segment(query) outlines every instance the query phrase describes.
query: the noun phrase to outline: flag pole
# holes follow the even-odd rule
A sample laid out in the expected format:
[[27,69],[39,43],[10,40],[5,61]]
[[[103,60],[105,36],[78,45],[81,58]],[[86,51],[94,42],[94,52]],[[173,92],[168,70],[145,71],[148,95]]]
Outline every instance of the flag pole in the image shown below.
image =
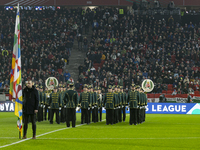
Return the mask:
[[[19,139],[23,138],[21,136],[22,135],[22,129],[19,130]],[[18,3],[18,9],[20,12],[19,3]],[[23,122],[21,122],[21,120],[20,121],[21,126],[23,125]],[[20,45],[20,42],[19,45]],[[24,110],[22,109],[22,110]],[[22,113],[23,114],[23,112]],[[20,20],[19,20],[20,21]],[[21,67],[21,66],[20,66]],[[23,117],[23,116],[22,116]],[[22,123],[22,124],[21,123]],[[21,127],[20,127],[21,128]]]
[[19,139],[21,139],[21,132],[19,130]]

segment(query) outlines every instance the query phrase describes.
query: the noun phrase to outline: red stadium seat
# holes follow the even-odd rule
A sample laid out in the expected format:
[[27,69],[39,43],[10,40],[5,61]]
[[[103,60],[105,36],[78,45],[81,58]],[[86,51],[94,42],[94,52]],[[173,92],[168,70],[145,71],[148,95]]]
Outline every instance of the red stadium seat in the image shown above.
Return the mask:
[[172,84],[168,84],[168,90],[173,90],[173,85]]
[[174,92],[172,90],[168,90],[167,93],[168,94],[172,94]]
[[62,72],[64,71],[61,69],[57,69],[60,75]]
[[162,93],[165,94],[168,92],[164,90],[163,89]]

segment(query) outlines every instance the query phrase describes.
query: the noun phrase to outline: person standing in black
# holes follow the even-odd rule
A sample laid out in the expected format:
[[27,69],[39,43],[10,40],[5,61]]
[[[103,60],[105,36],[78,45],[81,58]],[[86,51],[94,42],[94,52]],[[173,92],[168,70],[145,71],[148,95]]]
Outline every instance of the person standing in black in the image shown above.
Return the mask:
[[38,111],[39,99],[38,91],[36,89],[31,80],[30,79],[27,83],[27,88],[26,86],[24,90],[23,91],[23,111],[24,119],[24,123],[23,138],[21,139],[25,139],[28,137],[26,137],[28,125],[28,120],[30,115],[32,125],[33,135],[32,139],[36,139],[36,123],[35,116]]

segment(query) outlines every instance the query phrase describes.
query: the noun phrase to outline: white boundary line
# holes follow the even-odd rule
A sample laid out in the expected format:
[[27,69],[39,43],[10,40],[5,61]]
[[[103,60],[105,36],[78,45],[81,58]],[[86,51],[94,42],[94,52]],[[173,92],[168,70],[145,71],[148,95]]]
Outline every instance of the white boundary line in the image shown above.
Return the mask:
[[[1,148],[7,147],[13,145],[24,142],[25,141],[32,139],[33,138],[26,138],[28,139],[24,139],[13,143],[1,146],[0,147]],[[66,128],[63,128],[52,131],[42,134],[41,134],[35,137],[40,137],[44,135],[50,134],[55,132],[60,131],[67,129],[72,129],[70,128],[64,127]],[[76,127],[79,127],[85,125],[87,124],[79,124],[81,125],[76,125]],[[105,118],[103,121],[102,119],[102,122],[106,120]],[[7,138],[9,137],[4,137]],[[92,123],[93,123],[93,122],[92,121]],[[3,138],[3,137],[2,136],[2,138]],[[12,138],[13,138],[13,137],[12,136]]]
[[12,139],[10,138],[17,139],[17,137],[0,137],[2,139],[9,138]]
[[[161,138],[157,137],[159,138],[36,138],[39,140],[80,140],[78,139],[83,140],[92,140],[90,139],[99,140],[105,140],[103,139],[113,140],[128,139],[145,139],[143,140],[150,139],[170,139],[168,140],[175,139],[199,139],[200,137],[171,137]],[[15,137],[0,137],[1,138],[13,138],[18,139]],[[41,134],[40,136],[42,136]],[[30,137],[29,139],[31,139]]]
[[90,140],[94,139],[95,140],[106,140],[104,139],[113,140],[130,139],[137,139],[135,140],[140,139],[145,139],[143,140],[150,139],[159,139],[157,140],[162,139],[170,139],[168,140],[175,139],[199,139],[200,137],[167,137],[165,138],[38,138],[40,141],[40,139],[43,140]]

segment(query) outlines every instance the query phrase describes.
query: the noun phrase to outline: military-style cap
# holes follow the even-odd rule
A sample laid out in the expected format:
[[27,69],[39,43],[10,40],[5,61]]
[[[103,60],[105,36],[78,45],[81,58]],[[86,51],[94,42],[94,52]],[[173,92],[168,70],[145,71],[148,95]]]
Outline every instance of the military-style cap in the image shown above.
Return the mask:
[[138,85],[136,85],[137,90],[139,88],[141,87]]
[[110,85],[107,87],[110,89],[112,89],[112,86]]
[[120,88],[120,86],[118,85],[115,87]]
[[98,90],[101,90],[101,87],[98,87]]
[[66,88],[66,85],[61,86],[64,88]]
[[36,84],[35,87],[38,88],[40,87]]
[[132,87],[135,87],[135,84],[132,84]]
[[113,89],[117,87],[115,86],[114,84],[112,87]]
[[88,89],[91,89],[91,85],[88,85]]
[[98,90],[98,88],[96,87],[93,89]]
[[59,84],[59,88],[63,87],[62,86],[62,84]]
[[54,89],[58,89],[58,86],[54,86]]
[[123,86],[120,86],[120,89],[123,89]]
[[69,85],[74,85],[74,82],[70,82]]
[[83,87],[85,88],[88,88],[88,85],[86,84],[85,83]]
[[41,84],[40,89],[43,89],[43,86]]

